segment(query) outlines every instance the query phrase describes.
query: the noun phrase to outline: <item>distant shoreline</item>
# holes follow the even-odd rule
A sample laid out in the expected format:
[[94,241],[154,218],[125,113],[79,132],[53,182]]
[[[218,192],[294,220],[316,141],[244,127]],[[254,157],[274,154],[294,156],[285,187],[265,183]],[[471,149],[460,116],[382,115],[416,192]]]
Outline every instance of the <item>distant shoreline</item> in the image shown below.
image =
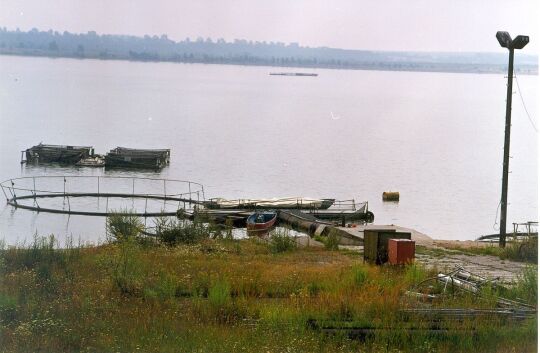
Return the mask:
[[[349,49],[303,46],[298,43],[262,42],[237,39],[226,41],[222,38],[216,40],[199,38],[194,41],[189,38],[179,41],[170,40],[165,34],[160,36],[143,36],[99,34],[94,31],[83,33],[60,32],[51,30],[42,32],[35,28],[26,32],[18,30],[13,31],[0,26],[0,55],[36,56],[40,57],[111,60],[125,60],[143,62],[161,62],[259,66],[287,68],[365,70],[388,71],[435,72],[460,73],[488,73],[503,74],[507,72],[508,54],[502,50],[493,53],[485,52],[425,52],[403,51],[377,51],[361,49]],[[521,53],[515,57],[515,73],[520,74],[538,75],[538,56],[529,54]]]
[[[48,58],[53,59],[97,60],[106,61],[112,60],[115,61],[126,61],[133,62],[195,64],[225,65],[246,66],[281,68],[300,69],[317,69],[350,70],[383,71],[415,72],[452,73],[481,74],[503,74],[507,73],[506,68],[499,65],[487,64],[482,65],[472,64],[467,65],[463,64],[414,63],[407,67],[392,67],[386,63],[375,63],[363,65],[338,66],[326,65],[274,65],[267,63],[229,62],[219,62],[221,61],[210,62],[199,60],[167,60],[163,59],[155,60],[146,60],[123,57],[112,57],[86,56],[82,57],[73,55],[51,55],[47,53],[34,52],[32,53],[25,53],[2,50],[0,48],[0,56]],[[524,66],[515,66],[514,72],[523,75],[538,75],[538,67],[526,65]]]

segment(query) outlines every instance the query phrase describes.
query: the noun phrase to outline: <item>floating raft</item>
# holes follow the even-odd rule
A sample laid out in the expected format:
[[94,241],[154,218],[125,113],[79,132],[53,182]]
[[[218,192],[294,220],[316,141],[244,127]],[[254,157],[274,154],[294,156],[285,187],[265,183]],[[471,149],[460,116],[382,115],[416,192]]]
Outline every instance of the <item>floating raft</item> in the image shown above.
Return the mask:
[[315,77],[319,75],[316,73],[308,73],[290,72],[282,72],[280,73],[270,73],[270,75],[287,76],[304,76]]
[[162,168],[170,163],[170,149],[137,149],[121,147],[117,147],[106,154],[105,159],[105,167],[147,168]]
[[43,144],[41,143],[24,151],[27,162],[39,162],[50,163],[52,162],[66,164],[75,164],[81,160],[93,156],[94,150],[92,146],[76,146]]

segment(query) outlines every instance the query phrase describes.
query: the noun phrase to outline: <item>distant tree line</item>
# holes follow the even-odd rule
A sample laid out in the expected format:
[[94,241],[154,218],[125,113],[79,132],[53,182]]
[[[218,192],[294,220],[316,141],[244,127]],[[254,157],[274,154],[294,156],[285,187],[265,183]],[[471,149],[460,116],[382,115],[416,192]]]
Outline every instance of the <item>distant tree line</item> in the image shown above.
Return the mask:
[[[58,57],[134,60],[141,61],[165,61],[174,62],[280,66],[287,67],[393,70],[466,72],[504,72],[506,68],[506,53],[442,53],[392,52],[357,50],[348,50],[324,47],[316,48],[301,46],[297,43],[263,42],[238,39],[228,42],[221,38],[216,40],[200,37],[194,40],[189,38],[176,42],[163,35],[159,36],[99,35],[93,30],[81,35],[65,31],[61,33],[53,30],[43,31],[34,28],[27,32],[16,30],[12,31],[5,28],[0,28],[0,54]],[[516,72],[538,74],[537,56],[519,55],[516,59]]]

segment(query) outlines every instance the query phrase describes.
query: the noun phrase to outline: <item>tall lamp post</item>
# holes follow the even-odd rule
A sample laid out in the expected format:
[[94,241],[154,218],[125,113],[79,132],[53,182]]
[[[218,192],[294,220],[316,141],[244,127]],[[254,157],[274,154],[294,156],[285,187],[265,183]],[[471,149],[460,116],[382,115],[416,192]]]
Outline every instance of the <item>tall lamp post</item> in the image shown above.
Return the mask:
[[506,111],[505,136],[504,143],[503,173],[501,203],[500,227],[499,246],[504,248],[506,244],[506,231],[507,209],[508,180],[509,158],[510,139],[511,117],[512,92],[513,72],[514,49],[522,49],[529,41],[529,36],[518,35],[513,41],[508,32],[502,31],[496,32],[496,37],[501,47],[507,48],[509,51],[508,76],[507,90]]

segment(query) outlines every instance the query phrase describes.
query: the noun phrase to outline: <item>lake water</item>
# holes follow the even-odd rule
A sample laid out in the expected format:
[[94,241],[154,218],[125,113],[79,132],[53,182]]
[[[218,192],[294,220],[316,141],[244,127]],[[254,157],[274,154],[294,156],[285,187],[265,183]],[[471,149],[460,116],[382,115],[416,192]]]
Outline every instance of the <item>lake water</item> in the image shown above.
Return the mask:
[[[326,197],[367,201],[377,224],[394,224],[414,228],[435,238],[471,240],[482,234],[496,233],[494,226],[500,200],[505,110],[506,82],[504,75],[329,70],[317,69],[318,77],[269,76],[271,71],[307,71],[258,67],[12,57],[0,56],[0,179],[39,175],[123,175],[192,180],[204,184],[207,197],[249,198],[293,196]],[[98,154],[118,146],[141,148],[171,148],[171,165],[159,172],[104,171],[100,169],[20,166],[20,151],[41,142],[45,143],[94,146]],[[538,137],[526,115],[517,93],[514,98],[509,190],[509,223],[535,220],[538,216]],[[104,218],[36,213],[0,204],[0,238],[11,244],[31,239],[34,233],[45,235],[53,233],[61,238],[68,235],[94,242],[104,239]],[[527,108],[533,119],[538,117],[538,76],[519,76],[519,82]],[[389,190],[400,191],[400,203],[382,203],[381,193]]]

